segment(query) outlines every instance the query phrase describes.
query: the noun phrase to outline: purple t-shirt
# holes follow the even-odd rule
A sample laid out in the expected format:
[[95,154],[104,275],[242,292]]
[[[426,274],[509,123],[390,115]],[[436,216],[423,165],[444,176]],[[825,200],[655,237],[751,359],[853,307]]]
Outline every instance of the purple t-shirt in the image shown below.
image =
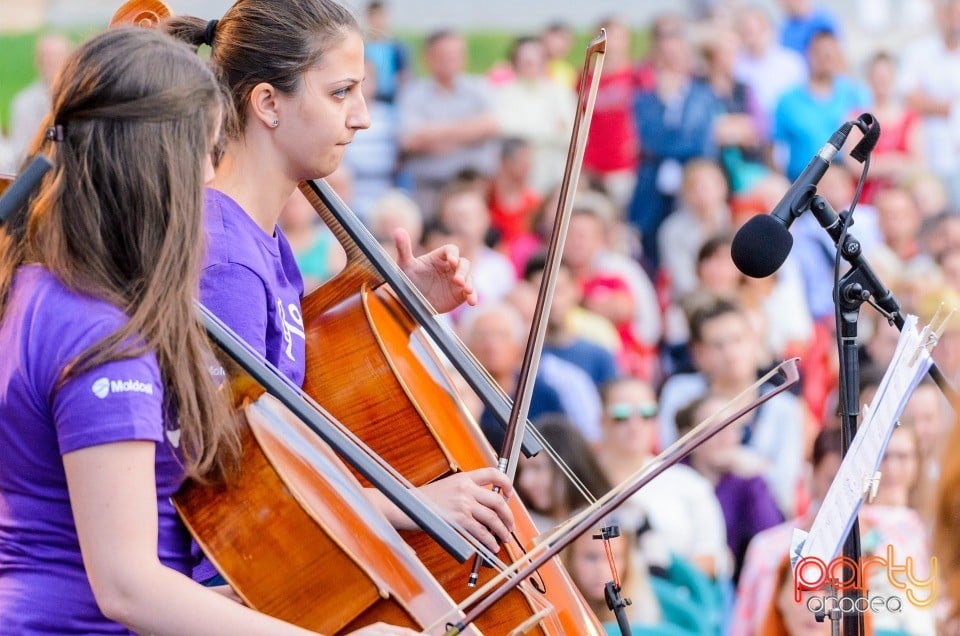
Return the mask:
[[715,488],[716,495],[724,514],[727,533],[727,541],[735,560],[735,574],[738,579],[748,545],[752,538],[760,532],[783,522],[783,517],[763,478],[759,476],[747,478],[728,473],[721,477]]
[[[303,383],[305,372],[305,343],[300,301],[303,294],[303,281],[292,250],[279,227],[275,227],[273,236],[267,235],[235,201],[222,192],[208,188],[205,195],[205,224],[207,235],[207,255],[200,283],[200,301],[232,329],[236,334],[299,386]],[[193,578],[201,583],[217,575],[215,569],[205,557],[193,571]]]
[[17,270],[5,316],[0,324],[0,634],[130,633],[122,626],[106,619],[98,609],[83,566],[61,455],[96,445],[132,440],[156,441],[156,470],[159,529],[158,555],[162,563],[185,574],[191,570],[190,538],[169,500],[185,478],[177,450],[180,432],[175,422],[164,419],[162,381],[154,354],[102,364],[56,388],[64,368],[89,346],[117,330],[126,319],[122,312],[108,303],[67,290],[46,268],[34,264]]
[[292,250],[279,227],[275,227],[273,237],[264,232],[238,204],[224,193],[208,188],[205,197],[205,223],[207,235],[207,255],[200,283],[200,301],[243,339],[297,385],[302,385],[305,373],[305,343],[300,302],[303,292],[303,281]]

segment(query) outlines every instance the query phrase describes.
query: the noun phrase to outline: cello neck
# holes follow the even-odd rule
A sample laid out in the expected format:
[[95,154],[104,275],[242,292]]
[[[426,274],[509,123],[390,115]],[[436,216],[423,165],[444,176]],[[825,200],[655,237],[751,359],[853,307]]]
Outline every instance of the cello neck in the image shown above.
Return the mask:
[[[346,251],[350,263],[359,268],[357,275],[369,281],[388,283],[403,306],[436,344],[502,426],[509,422],[512,404],[472,358],[468,356],[456,338],[445,325],[436,319],[436,313],[412,286],[372,234],[323,179],[301,182],[300,190],[334,233]],[[531,435],[525,434],[523,441],[523,451],[526,456],[535,455],[541,448]]]

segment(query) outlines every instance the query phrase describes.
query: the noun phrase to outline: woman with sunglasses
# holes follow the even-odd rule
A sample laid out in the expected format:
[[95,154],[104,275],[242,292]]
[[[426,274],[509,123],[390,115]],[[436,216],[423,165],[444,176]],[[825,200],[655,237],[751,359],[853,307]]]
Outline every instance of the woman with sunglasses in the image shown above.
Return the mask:
[[[652,565],[668,567],[672,558],[676,556],[693,563],[708,576],[726,578],[731,574],[731,558],[727,547],[723,515],[711,484],[688,466],[679,464],[670,467],[629,499],[619,513],[625,527],[642,533],[641,544]],[[597,448],[598,461],[613,484],[620,484],[644,466],[652,457],[657,445],[658,404],[652,388],[646,383],[634,378],[624,377],[607,382],[601,389],[603,411],[601,440]]]

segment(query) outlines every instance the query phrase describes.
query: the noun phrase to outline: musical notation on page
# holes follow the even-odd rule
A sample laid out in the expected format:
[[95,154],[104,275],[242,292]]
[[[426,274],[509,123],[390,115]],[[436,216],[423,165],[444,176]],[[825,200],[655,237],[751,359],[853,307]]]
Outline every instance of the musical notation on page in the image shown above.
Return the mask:
[[953,311],[944,318],[939,309],[930,324],[918,331],[918,318],[912,315],[907,316],[893,358],[882,379],[871,405],[864,406],[861,424],[822,503],[809,532],[795,529],[790,551],[792,563],[805,558],[817,558],[826,564],[837,557],[864,500],[873,497],[882,477],[878,471],[886,447],[910,396],[932,365],[931,352]]

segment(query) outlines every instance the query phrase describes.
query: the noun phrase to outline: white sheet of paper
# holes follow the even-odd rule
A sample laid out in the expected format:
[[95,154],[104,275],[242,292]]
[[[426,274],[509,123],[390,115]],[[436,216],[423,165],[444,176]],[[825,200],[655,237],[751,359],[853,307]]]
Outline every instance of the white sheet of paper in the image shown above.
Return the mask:
[[[882,379],[872,404],[864,407],[861,423],[808,533],[795,529],[791,550],[794,564],[799,558],[816,557],[827,563],[838,556],[865,497],[868,482],[877,472],[888,442],[910,395],[930,368],[932,361],[929,351],[922,346],[921,334],[917,330],[917,317],[909,314],[906,318],[893,358]],[[920,355],[913,359],[919,347]]]

